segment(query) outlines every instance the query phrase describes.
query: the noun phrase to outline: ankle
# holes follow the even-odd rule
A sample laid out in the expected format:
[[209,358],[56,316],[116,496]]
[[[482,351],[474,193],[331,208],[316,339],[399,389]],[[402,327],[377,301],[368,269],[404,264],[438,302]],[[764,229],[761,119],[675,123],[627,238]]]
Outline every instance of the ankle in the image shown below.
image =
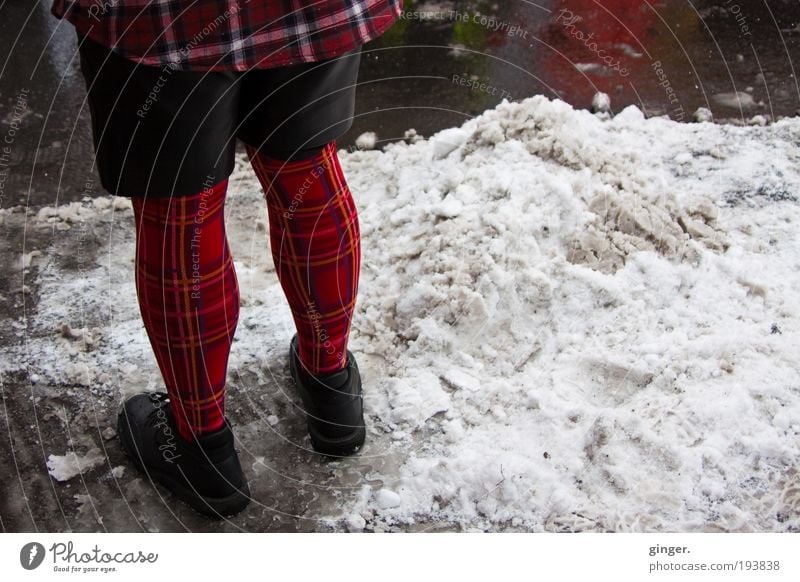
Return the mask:
[[302,374],[308,384],[312,387],[334,389],[338,389],[346,385],[350,376],[347,364],[343,367],[328,371],[323,371],[316,373],[301,363],[299,367]]
[[205,441],[229,427],[224,421],[220,421],[219,423],[213,426],[205,426],[201,428],[195,427],[189,428],[186,436],[182,435],[186,441],[194,444]]
[[347,356],[342,357],[341,354],[347,354],[344,349],[338,352],[339,356],[334,359],[328,350],[329,348],[322,350],[316,360],[316,363],[307,361],[307,357],[303,354],[309,354],[314,355],[313,349],[303,351],[300,347],[298,336],[298,351],[297,356],[300,368],[307,377],[322,378],[330,377],[334,376],[348,368]]

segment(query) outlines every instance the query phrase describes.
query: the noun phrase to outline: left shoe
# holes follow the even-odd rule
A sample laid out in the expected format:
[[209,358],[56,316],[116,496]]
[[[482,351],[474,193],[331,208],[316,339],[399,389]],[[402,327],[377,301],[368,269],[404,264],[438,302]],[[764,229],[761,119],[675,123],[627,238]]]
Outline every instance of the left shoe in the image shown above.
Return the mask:
[[345,368],[329,374],[313,376],[300,361],[298,349],[298,337],[295,333],[290,344],[290,372],[302,399],[307,420],[307,427],[313,448],[318,452],[330,456],[344,456],[353,454],[359,450],[365,441],[366,433],[363,412],[363,401],[361,377],[355,357],[350,350],[346,351],[347,364]]
[[179,435],[175,426],[168,395],[164,393],[142,393],[127,399],[118,417],[118,433],[126,452],[135,465],[148,476],[157,481],[198,512],[206,516],[220,519],[234,515],[244,509],[250,501],[250,491],[234,446],[234,436],[226,417],[222,429],[198,437],[195,443],[188,442]]

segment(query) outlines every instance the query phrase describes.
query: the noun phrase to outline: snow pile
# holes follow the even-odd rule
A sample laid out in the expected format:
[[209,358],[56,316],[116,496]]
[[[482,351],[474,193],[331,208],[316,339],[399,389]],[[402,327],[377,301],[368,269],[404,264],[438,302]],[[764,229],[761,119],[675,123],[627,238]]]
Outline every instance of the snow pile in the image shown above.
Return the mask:
[[[359,204],[364,243],[362,288],[355,327],[360,347],[386,357],[387,376],[365,397],[376,426],[405,435],[407,460],[396,477],[383,476],[401,500],[396,509],[377,504],[377,515],[391,523],[436,519],[485,528],[657,530],[780,530],[799,521],[781,492],[797,491],[800,423],[799,366],[796,360],[798,286],[797,204],[790,194],[800,186],[797,119],[758,129],[646,120],[632,107],[608,122],[543,97],[505,105],[415,145],[393,144],[384,152],[356,152],[346,158],[345,170]],[[377,503],[364,501],[361,509],[371,513]]]
[[[734,127],[646,119],[633,107],[607,120],[537,96],[518,103],[504,103],[457,128],[376,151],[339,152],[358,207],[362,239],[362,275],[350,346],[362,367],[370,435],[362,456],[341,463],[370,463],[354,493],[340,493],[326,516],[349,531],[432,522],[467,529],[693,531],[784,531],[799,528],[800,384],[796,349],[800,327],[798,209],[800,120],[784,120],[768,126]],[[77,277],[58,249],[36,258],[37,316],[27,323],[27,344],[8,360],[52,383],[67,383],[72,397],[87,400],[98,389],[118,395],[160,386],[159,374],[140,321],[133,286],[132,216],[126,202],[40,211],[40,225],[62,224],[61,237],[76,236],[81,220],[95,220],[92,232],[104,243]],[[273,350],[284,353],[293,325],[268,255],[264,202],[256,178],[240,157],[227,204],[228,228],[242,293],[242,312],[230,363],[233,386],[240,370],[260,369]],[[273,413],[258,422],[281,428]]]
[[359,149],[371,150],[375,148],[377,141],[377,134],[374,132],[366,132],[360,135],[359,135],[355,142],[356,147]]

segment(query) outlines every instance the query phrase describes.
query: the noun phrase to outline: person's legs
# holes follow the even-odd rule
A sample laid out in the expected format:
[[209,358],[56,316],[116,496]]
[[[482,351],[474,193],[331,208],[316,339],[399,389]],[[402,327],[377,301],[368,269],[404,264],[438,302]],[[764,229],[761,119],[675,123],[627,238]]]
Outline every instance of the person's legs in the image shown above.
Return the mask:
[[223,426],[227,363],[239,315],[239,292],[234,265],[225,231],[224,206],[227,178],[194,195],[175,198],[132,197],[136,228],[136,287],[142,318],[170,397],[172,412],[180,436],[191,443],[198,437],[218,430]]
[[302,401],[313,449],[323,454],[337,456],[352,454],[364,444],[366,432],[364,421],[361,378],[356,359],[347,346],[357,296],[360,268],[360,233],[356,208],[339,162],[335,140],[352,127],[357,79],[361,48],[317,63],[250,71],[242,75],[237,136],[243,143],[266,196],[272,254],[278,277],[290,306],[297,331],[289,343],[289,370]]
[[338,159],[335,140],[321,147],[304,151],[302,157],[288,161],[269,156],[247,144],[246,148],[256,174],[264,190],[268,209],[272,255],[277,274],[290,306],[298,333],[300,361],[311,375],[328,374],[345,368],[347,343],[357,296],[360,268],[360,235],[357,210]]
[[214,517],[233,515],[249,504],[249,487],[238,457],[232,427],[224,412],[227,362],[239,314],[238,286],[225,230],[223,210],[228,177],[234,168],[235,141],[234,129],[238,121],[239,75],[229,71],[205,73],[139,65],[78,34],[81,68],[86,83],[97,166],[103,187],[112,194],[132,198],[136,238],[135,283],[142,319],[167,390],[141,393],[125,398],[117,418],[117,434],[131,462],[199,512]]
[[104,187],[111,193],[131,198],[135,215],[137,243],[136,282],[143,321],[170,396],[177,408],[173,411],[180,434],[188,439],[221,427],[222,420],[225,369],[238,310],[238,291],[225,233],[222,211],[228,176],[233,170],[239,89],[238,76],[228,72],[201,73],[138,65],[78,33],[81,68],[86,82],[98,171]]
[[195,194],[172,198],[132,197],[136,237],[135,282],[142,318],[168,393],[159,392],[138,394],[125,400],[118,416],[118,434],[128,455],[136,465],[198,511],[212,517],[232,515],[242,510],[250,501],[249,487],[234,446],[234,434],[224,411],[225,386],[228,357],[239,314],[239,290],[224,226],[224,206],[227,184],[227,178]]

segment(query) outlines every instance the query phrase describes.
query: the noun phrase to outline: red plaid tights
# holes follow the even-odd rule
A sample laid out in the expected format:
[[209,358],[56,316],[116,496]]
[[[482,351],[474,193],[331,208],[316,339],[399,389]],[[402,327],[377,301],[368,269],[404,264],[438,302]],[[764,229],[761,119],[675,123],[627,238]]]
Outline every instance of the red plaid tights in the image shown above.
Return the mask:
[[[222,427],[228,358],[239,315],[239,288],[224,224],[224,204],[228,180],[211,185],[193,196],[169,198],[132,197],[136,226],[136,289],[144,325],[170,397],[178,433],[187,440]],[[279,280],[289,304],[298,333],[300,360],[312,374],[326,374],[344,368],[350,325],[357,295],[360,265],[360,235],[356,208],[338,160],[335,140],[308,157],[288,162],[268,157],[248,146],[247,151],[266,198],[272,256]]]

